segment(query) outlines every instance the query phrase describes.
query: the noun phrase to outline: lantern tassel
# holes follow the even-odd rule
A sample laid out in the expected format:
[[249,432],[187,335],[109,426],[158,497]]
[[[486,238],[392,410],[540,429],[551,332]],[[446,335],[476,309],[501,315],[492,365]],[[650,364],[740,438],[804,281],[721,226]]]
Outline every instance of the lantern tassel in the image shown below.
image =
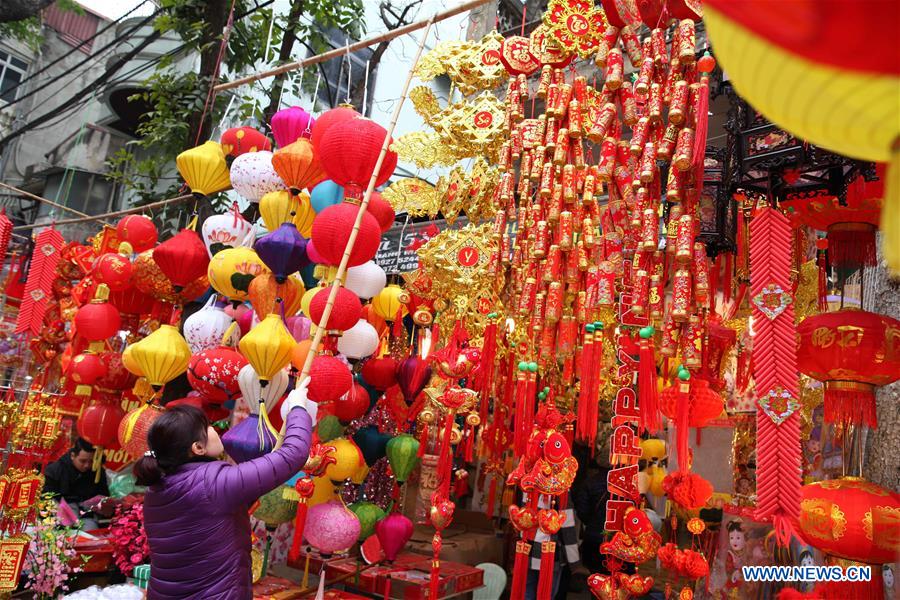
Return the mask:
[[639,347],[639,362],[638,379],[640,426],[642,430],[654,435],[661,427],[659,412],[659,405],[657,373],[652,339],[641,339]]
[[695,171],[695,181],[703,182],[703,170],[706,148],[708,129],[709,93],[709,78],[705,73],[701,78],[698,93],[698,100],[695,118],[696,124],[693,153],[693,167]]
[[419,447],[417,451],[417,456],[420,458],[424,457],[428,441],[429,433],[429,425],[425,423],[420,423],[419,440]]
[[516,545],[516,553],[513,571],[510,598],[524,598],[528,571],[528,562],[531,548],[531,544],[523,540],[519,540]]
[[830,262],[838,269],[857,269],[864,266],[873,266],[877,264],[876,240],[876,229],[873,225],[865,223],[844,223],[829,227],[827,238],[828,244],[828,251]]
[[871,385],[854,382],[838,381],[830,381],[825,384],[824,401],[824,420],[829,423],[851,423],[857,425],[863,424],[872,429],[877,428],[877,418],[874,391]]
[[678,462],[679,470],[684,471],[689,470],[689,414],[690,402],[689,398],[690,384],[682,381],[679,385],[676,413],[676,446],[678,457]]
[[298,560],[303,538],[303,532],[305,525],[306,518],[308,510],[308,503],[305,498],[301,498],[298,504],[297,512],[294,521],[294,531],[291,546],[288,555],[288,560],[293,563]]
[[433,557],[430,573],[429,600],[437,600],[439,597],[440,571],[440,551],[442,544],[442,535],[440,531],[436,531],[432,539]]
[[818,276],[818,307],[819,311],[823,312],[827,311],[827,269],[825,251],[819,251],[817,256]]
[[555,542],[551,541],[541,543],[541,555],[538,586],[537,593],[537,600],[550,600],[551,598],[553,583],[553,574],[555,559]]
[[487,503],[486,514],[489,518],[493,518],[495,511],[496,498],[497,488],[497,477],[495,476],[491,478],[491,482],[489,486],[488,500]]

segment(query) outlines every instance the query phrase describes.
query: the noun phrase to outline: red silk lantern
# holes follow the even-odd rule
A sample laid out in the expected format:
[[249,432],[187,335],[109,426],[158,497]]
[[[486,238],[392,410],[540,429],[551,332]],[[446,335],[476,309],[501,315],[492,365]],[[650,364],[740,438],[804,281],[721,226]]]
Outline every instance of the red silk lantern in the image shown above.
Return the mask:
[[316,402],[331,402],[335,401],[348,392],[353,384],[353,379],[349,369],[341,360],[332,356],[322,355],[314,358],[310,371],[310,381],[308,389],[308,398]]
[[365,415],[369,408],[370,404],[370,399],[368,393],[362,385],[354,383],[349,391],[335,402],[334,413],[340,421],[347,423]]
[[204,350],[192,356],[188,365],[187,372],[188,383],[208,401],[215,403],[223,403],[234,399],[241,393],[238,382],[238,375],[241,369],[248,364],[247,359],[234,349],[223,346],[216,348]]
[[78,335],[94,344],[105,340],[117,333],[121,325],[121,320],[119,312],[107,299],[109,292],[105,285],[100,285],[97,290],[95,298],[89,303],[78,309],[74,320]]
[[312,127],[310,137],[314,147],[318,149],[326,133],[335,125],[344,121],[359,118],[361,115],[351,107],[342,106],[337,108],[329,110],[320,115],[315,121]]
[[91,392],[91,387],[98,380],[107,374],[107,367],[96,354],[85,354],[76,355],[70,362],[68,366],[67,372],[70,379],[77,384],[75,394],[79,396],[90,396]]
[[396,374],[398,366],[398,362],[390,356],[380,358],[371,358],[364,363],[361,372],[363,378],[365,382],[377,390],[384,391],[391,387],[397,383],[397,378]]
[[[317,215],[313,223],[311,238],[316,251],[329,264],[336,265],[340,264],[358,212],[358,206],[347,202],[328,207]],[[377,220],[366,211],[363,217],[353,250],[350,255],[349,267],[358,266],[372,259],[375,255],[381,240],[381,229]]]
[[172,284],[176,291],[180,291],[195,280],[206,274],[210,260],[206,247],[201,238],[196,232],[190,229],[184,229],[154,249],[152,255],[154,261]]
[[129,259],[121,254],[113,253],[106,253],[97,258],[94,263],[92,272],[95,279],[100,283],[106,284],[111,291],[118,290],[123,290],[129,287],[133,267]]
[[859,310],[846,309],[807,317],[797,328],[799,343],[797,354],[798,369],[803,373],[823,382],[825,386],[825,420],[832,423],[843,422],[864,423],[870,427],[877,426],[875,406],[874,387],[887,385],[900,378],[900,321],[887,316]]
[[97,447],[112,448],[118,444],[117,436],[118,426],[124,416],[124,410],[116,403],[97,403],[87,407],[77,421],[76,428],[80,437]]
[[[349,198],[359,198],[362,190],[366,189],[373,172],[387,133],[383,127],[370,119],[358,118],[341,122],[331,126],[316,147],[319,158],[329,178],[345,188],[345,196]],[[385,183],[393,173],[397,164],[397,154],[389,150],[385,156],[375,181],[376,186]]]
[[801,488],[799,528],[805,541],[824,552],[842,558],[872,564],[880,564],[894,562],[900,552],[900,495],[861,478],[846,477],[841,479],[812,483]]
[[220,144],[224,153],[229,156],[235,157],[248,152],[267,151],[271,150],[271,142],[264,134],[253,128],[248,126],[243,126],[226,130],[222,135],[220,140]]
[[140,253],[153,248],[156,244],[158,237],[157,229],[151,219],[142,215],[128,215],[121,219],[117,224],[116,228],[117,236],[120,241],[128,242],[131,246],[134,253]]
[[294,195],[299,194],[300,190],[313,187],[318,183],[325,179],[325,173],[315,154],[312,143],[303,137],[294,142],[275,151],[272,158],[272,166]]
[[153,404],[144,404],[125,415],[121,420],[117,429],[117,439],[121,447],[133,458],[141,458],[149,449],[147,439],[147,435],[152,425],[163,413],[164,409]]
[[[337,292],[330,316],[326,326],[327,330],[347,331],[359,321],[362,307],[359,298],[351,291],[341,287]],[[324,291],[315,295],[310,302],[309,318],[319,327],[329,294],[328,290]]]
[[393,225],[395,217],[395,213],[391,205],[385,200],[379,192],[373,191],[366,209],[379,223],[382,232],[388,231]]

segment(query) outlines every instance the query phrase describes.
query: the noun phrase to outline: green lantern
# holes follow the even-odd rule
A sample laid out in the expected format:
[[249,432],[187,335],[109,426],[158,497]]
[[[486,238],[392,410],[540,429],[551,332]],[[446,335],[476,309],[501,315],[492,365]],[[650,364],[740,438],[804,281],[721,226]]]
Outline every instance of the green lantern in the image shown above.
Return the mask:
[[358,540],[362,542],[372,535],[374,531],[376,523],[385,517],[386,513],[378,506],[370,502],[363,501],[354,503],[348,506],[348,509],[356,515],[360,523],[361,528]]
[[409,434],[402,434],[393,438],[387,442],[386,453],[392,470],[399,483],[405,482],[410,474],[417,465],[419,460],[418,453],[420,445],[419,441]]
[[253,516],[262,521],[269,527],[275,527],[283,523],[290,522],[296,514],[298,503],[295,499],[297,494],[284,493],[294,491],[290,486],[282,485],[264,495],[259,498],[259,507],[254,511]]
[[321,442],[325,443],[342,436],[345,428],[340,423],[337,417],[333,415],[328,415],[320,420],[317,425],[318,434]]

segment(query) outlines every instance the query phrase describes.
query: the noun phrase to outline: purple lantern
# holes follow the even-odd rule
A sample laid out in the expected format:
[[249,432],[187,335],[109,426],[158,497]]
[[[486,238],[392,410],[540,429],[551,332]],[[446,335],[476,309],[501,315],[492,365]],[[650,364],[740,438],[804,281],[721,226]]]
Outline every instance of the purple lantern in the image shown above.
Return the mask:
[[221,440],[227,454],[238,464],[260,457],[272,451],[276,441],[274,435],[265,428],[260,426],[259,415],[252,414],[223,434]]
[[293,106],[279,111],[274,114],[270,123],[273,135],[278,147],[282,148],[302,137],[309,138],[311,134],[311,130],[315,120],[309,113],[302,108],[297,106]]
[[284,283],[289,275],[297,271],[307,263],[307,240],[302,237],[294,224],[285,222],[281,224],[277,229],[257,240],[254,247],[259,257],[266,266],[271,270],[279,284]]

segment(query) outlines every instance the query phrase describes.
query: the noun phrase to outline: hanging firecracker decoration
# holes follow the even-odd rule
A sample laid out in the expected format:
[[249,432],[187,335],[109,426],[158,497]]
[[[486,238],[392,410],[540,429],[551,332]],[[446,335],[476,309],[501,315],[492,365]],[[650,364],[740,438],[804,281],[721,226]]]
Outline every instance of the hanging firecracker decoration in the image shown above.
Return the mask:
[[55,228],[47,228],[36,236],[24,292],[20,306],[15,330],[16,334],[28,332],[33,335],[39,334],[49,303],[53,291],[52,287],[56,276],[57,266],[61,259],[61,251],[66,242],[61,235]]
[[6,210],[4,207],[0,212],[0,266],[4,263],[8,251],[12,236],[13,224],[6,214]]

